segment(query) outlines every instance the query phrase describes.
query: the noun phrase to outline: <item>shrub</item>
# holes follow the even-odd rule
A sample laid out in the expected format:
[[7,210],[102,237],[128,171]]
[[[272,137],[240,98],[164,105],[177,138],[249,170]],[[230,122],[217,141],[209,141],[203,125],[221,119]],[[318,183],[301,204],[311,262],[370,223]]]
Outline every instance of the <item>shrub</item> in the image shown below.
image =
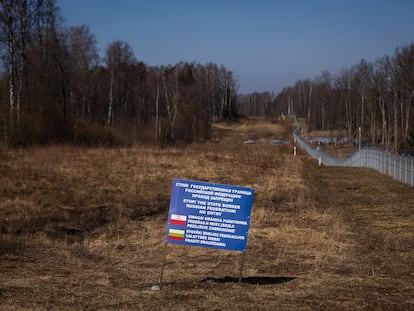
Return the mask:
[[81,119],[76,121],[75,132],[75,143],[88,146],[123,146],[128,145],[128,141],[126,137],[120,133],[120,131],[110,126],[87,122],[86,120]]
[[0,141],[0,159],[5,158],[7,153],[7,146],[5,142]]

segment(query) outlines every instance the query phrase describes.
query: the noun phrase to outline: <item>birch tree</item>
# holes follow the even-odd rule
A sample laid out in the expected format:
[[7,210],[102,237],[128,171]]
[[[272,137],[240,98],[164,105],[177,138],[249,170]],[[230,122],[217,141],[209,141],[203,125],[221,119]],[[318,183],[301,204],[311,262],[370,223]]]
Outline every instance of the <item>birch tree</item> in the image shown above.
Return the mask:
[[173,67],[164,69],[162,74],[163,90],[164,100],[167,113],[168,117],[170,138],[170,143],[173,143],[175,138],[175,124],[177,116],[178,110],[179,97],[178,82],[178,72],[177,65]]

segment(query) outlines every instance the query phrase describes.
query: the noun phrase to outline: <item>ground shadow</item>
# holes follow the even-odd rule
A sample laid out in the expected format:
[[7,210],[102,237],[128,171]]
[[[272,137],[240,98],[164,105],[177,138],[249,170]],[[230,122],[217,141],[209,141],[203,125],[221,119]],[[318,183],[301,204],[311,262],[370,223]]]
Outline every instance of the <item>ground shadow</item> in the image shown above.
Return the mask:
[[[245,284],[264,285],[269,285],[282,284],[293,280],[297,278],[295,277],[243,277],[241,283]],[[227,277],[219,278],[207,278],[202,280],[201,283],[207,282],[228,283],[237,283],[239,282],[239,278],[226,276]]]

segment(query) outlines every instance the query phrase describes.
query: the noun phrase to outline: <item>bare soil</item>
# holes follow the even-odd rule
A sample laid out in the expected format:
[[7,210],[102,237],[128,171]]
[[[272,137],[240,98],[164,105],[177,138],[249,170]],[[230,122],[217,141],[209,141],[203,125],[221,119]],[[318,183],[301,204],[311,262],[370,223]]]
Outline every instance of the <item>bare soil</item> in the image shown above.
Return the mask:
[[[129,148],[81,148],[70,146],[31,147],[24,149],[0,149],[0,310],[277,310],[414,310],[414,189],[369,169],[321,167],[300,150],[294,157],[292,141],[293,122],[289,120],[273,123],[267,120],[253,118],[237,122],[215,124],[211,141],[180,148],[164,148],[137,146]],[[242,283],[238,283],[242,253],[204,248],[168,245],[163,289],[152,292],[151,287],[159,283],[172,178],[189,179],[254,187],[255,197]],[[277,145],[266,143],[273,138],[287,139],[288,143]],[[259,143],[251,145],[242,144],[247,139],[254,139]]]

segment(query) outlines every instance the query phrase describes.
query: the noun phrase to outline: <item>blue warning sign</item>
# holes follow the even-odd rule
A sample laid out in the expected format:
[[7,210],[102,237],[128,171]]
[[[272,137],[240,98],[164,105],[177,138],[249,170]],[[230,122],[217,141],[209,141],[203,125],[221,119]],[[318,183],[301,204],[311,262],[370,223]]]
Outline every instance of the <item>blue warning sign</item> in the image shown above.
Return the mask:
[[214,248],[227,250],[244,251],[246,250],[251,213],[254,195],[254,189],[245,187],[178,179],[173,180],[166,237],[166,242],[171,243]]

